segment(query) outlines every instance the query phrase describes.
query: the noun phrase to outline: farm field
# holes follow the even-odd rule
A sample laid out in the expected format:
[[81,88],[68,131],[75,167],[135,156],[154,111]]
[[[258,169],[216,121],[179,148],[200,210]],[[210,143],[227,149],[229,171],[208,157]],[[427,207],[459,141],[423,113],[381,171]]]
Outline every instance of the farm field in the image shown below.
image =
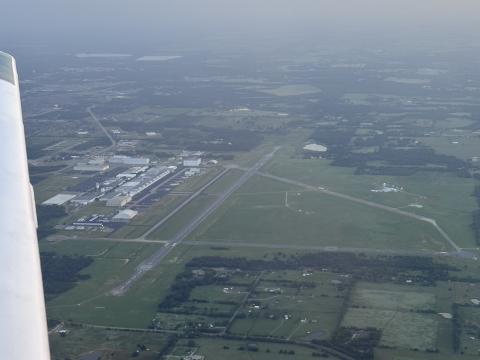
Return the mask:
[[[284,271],[263,274],[260,281],[241,310],[240,315],[233,323],[229,331],[230,333],[243,336],[264,336],[294,340],[302,340],[309,339],[324,340],[330,338],[338,325],[343,304],[349,284],[349,280],[337,275],[329,273],[321,273],[307,274],[296,271]],[[316,285],[313,287],[297,287],[303,280]]]
[[[382,330],[380,345],[409,350],[420,350],[424,351],[438,349],[444,352],[452,352],[451,327],[451,320],[441,315],[443,308],[442,304],[437,304],[437,297],[447,294],[445,289],[434,287],[422,287],[407,285],[379,284],[360,282],[355,285],[350,301],[349,306],[340,326],[361,328],[372,327]],[[442,314],[451,317],[451,310]],[[451,299],[447,309],[451,309],[452,304]]]
[[380,346],[397,347],[409,349],[429,350],[435,348],[437,335],[436,331],[437,323],[434,315],[417,314],[413,314],[406,312],[400,312],[393,310],[349,309],[342,322],[342,326],[349,327],[373,327],[382,330],[382,338],[380,342]]

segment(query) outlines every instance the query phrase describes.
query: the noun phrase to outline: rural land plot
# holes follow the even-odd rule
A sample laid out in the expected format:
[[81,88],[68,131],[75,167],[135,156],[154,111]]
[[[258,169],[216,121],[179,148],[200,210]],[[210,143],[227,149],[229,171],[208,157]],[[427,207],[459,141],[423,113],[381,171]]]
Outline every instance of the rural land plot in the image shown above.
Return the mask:
[[66,337],[54,332],[49,337],[52,353],[52,359],[81,359],[89,354],[96,354],[106,360],[124,360],[131,359],[132,354],[136,351],[138,343],[146,346],[149,350],[140,353],[136,358],[140,360],[153,360],[158,359],[158,355],[167,342],[167,336],[162,334],[155,334],[139,333],[92,328],[82,327],[69,328]]
[[281,272],[283,280],[279,278],[280,272],[268,272],[262,275],[262,279],[247,300],[228,332],[244,336],[262,336],[278,338],[303,340],[310,339],[324,340],[330,338],[339,323],[341,315],[341,309],[346,296],[349,285],[349,280],[332,273],[304,273],[296,271],[286,271],[287,277],[283,278],[285,272]]
[[390,310],[350,308],[347,312],[342,322],[342,326],[347,327],[354,327],[358,328],[373,327],[382,330],[382,337],[380,341],[380,345],[390,347],[397,347],[407,349],[430,350],[435,349],[437,338],[437,320],[436,315],[428,314],[414,313]]
[[81,181],[81,178],[75,177],[70,175],[66,175],[56,174],[55,176],[51,176],[35,185],[34,188],[36,202],[40,204],[44,201],[56,195],[62,191],[65,191],[68,187],[73,186],[77,184]]
[[437,349],[444,353],[452,353],[452,341],[451,336],[452,332],[450,314],[447,310],[451,309],[451,304],[437,304],[437,296],[442,293],[435,287],[423,287],[411,285],[383,284],[358,282],[352,294],[349,307],[342,321],[342,326],[359,328],[374,327],[382,331],[382,337],[379,345],[410,350],[430,351]]
[[[226,359],[237,360],[277,360],[282,358],[303,360],[312,359],[312,353],[315,352],[321,353],[321,351],[307,347],[303,347],[298,345],[246,341],[206,338],[199,338],[194,340],[195,344],[194,349],[196,354],[204,356],[209,360],[222,360]],[[338,358],[330,354],[328,359],[337,360]]]

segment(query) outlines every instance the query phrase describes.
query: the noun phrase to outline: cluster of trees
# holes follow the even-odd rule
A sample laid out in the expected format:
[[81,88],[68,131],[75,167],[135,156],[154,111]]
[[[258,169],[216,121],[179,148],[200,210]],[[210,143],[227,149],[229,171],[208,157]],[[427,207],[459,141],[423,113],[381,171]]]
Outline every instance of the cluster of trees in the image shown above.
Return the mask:
[[165,358],[164,357],[170,353],[175,347],[179,339],[177,335],[169,335],[166,341],[164,346],[162,348],[157,354],[156,360],[160,360]]
[[53,297],[70,289],[74,286],[77,281],[89,279],[91,275],[83,274],[79,272],[93,263],[93,259],[89,257],[76,255],[71,256],[67,255],[62,255],[52,252],[40,252],[44,290],[47,297]]
[[168,310],[176,307],[189,300],[191,292],[195,287],[216,284],[224,284],[228,279],[228,278],[216,276],[216,272],[209,269],[205,270],[205,274],[201,276],[195,275],[188,267],[186,270],[176,276],[175,280],[170,287],[167,295],[159,305],[158,308],[162,311]]
[[46,151],[44,150],[45,146],[44,144],[27,144],[27,150],[28,158],[31,159],[37,159],[45,155],[46,155]]
[[342,351],[353,355],[357,359],[373,359],[374,355],[374,349],[378,344],[382,335],[381,330],[371,327],[363,329],[352,327],[340,327],[334,334],[331,341],[333,347],[341,349]]
[[[371,153],[353,153],[345,150],[333,152],[329,151],[327,155],[333,159],[332,165],[336,166],[357,167],[357,174],[390,175],[410,175],[420,170],[425,171],[445,171],[454,172],[464,176],[470,176],[468,170],[469,166],[468,163],[453,156],[438,154],[432,149],[424,147],[419,147],[411,149],[404,149],[385,147],[381,147],[379,150]],[[368,162],[383,162],[389,165],[368,165]]]
[[37,235],[40,240],[56,232],[55,231],[54,226],[57,224],[58,220],[68,215],[67,214],[63,206],[55,205],[37,205],[36,208],[37,218],[38,224]]
[[270,260],[264,259],[248,259],[243,257],[231,258],[216,256],[207,256],[192,259],[187,263],[186,267],[221,267],[246,271],[281,270],[308,268],[323,269],[338,273],[348,273],[359,279],[380,282],[391,282],[393,277],[398,283],[404,283],[408,278],[417,284],[428,285],[434,285],[435,281],[445,280],[449,279],[449,272],[459,270],[452,266],[435,262],[432,258],[416,256],[379,256],[373,257],[360,254],[342,252],[334,253],[319,252],[287,257],[276,257]]
[[240,257],[232,258],[217,256],[204,256],[191,259],[186,265],[188,268],[201,268],[205,267],[212,268],[218,268],[239,269],[245,271],[279,270],[286,269],[296,269],[298,264],[295,258],[280,259],[278,258],[270,260],[260,259],[249,259],[245,257]]
[[[471,177],[469,170],[470,165],[465,161],[450,155],[437,154],[432,148],[412,144],[410,139],[387,144],[388,138],[385,134],[362,138],[355,136],[355,129],[351,128],[340,129],[336,128],[321,128],[315,130],[311,136],[314,141],[326,145],[329,150],[321,155],[332,160],[333,166],[356,167],[356,174],[408,176],[418,171],[444,171],[453,172],[462,177]],[[376,146],[379,150],[369,153],[354,153],[353,149],[359,146]],[[368,165],[372,162],[382,162],[386,165]],[[306,153],[308,157],[312,153]]]
[[411,280],[417,284],[426,285],[434,285],[435,281],[446,280],[449,278],[449,272],[459,270],[451,266],[435,262],[432,258],[416,256],[380,256],[372,257],[361,254],[349,253],[329,253],[321,252],[302,255],[298,259],[300,265],[315,268],[326,268],[333,272],[346,273],[352,274],[355,278],[369,281],[382,282],[391,282],[392,280],[403,284],[407,280]]

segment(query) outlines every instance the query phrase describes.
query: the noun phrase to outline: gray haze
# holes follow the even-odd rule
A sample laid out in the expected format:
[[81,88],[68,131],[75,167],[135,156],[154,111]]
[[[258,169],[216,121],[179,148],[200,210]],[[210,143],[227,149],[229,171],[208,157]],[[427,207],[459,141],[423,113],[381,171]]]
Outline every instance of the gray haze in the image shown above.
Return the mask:
[[198,46],[223,43],[242,42],[252,46],[275,42],[287,44],[302,39],[313,42],[340,42],[346,46],[370,42],[394,41],[413,42],[434,39],[473,42],[480,31],[480,1],[476,0],[161,0],[20,0],[10,1],[2,0],[7,6],[2,6],[2,20],[0,24],[0,39],[2,47],[31,46],[53,46],[69,48],[87,48],[108,50],[161,45]]

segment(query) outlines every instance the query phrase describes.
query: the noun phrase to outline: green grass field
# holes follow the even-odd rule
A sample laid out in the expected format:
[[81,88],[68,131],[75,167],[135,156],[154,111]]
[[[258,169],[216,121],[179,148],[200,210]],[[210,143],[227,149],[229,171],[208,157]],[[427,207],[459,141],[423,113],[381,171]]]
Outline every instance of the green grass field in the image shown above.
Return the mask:
[[150,239],[169,240],[179,231],[195,216],[203,209],[209,205],[216,197],[212,195],[206,195],[202,194],[193,200],[172,217],[165,223],[159,228],[147,237]]
[[[312,359],[312,352],[317,351],[314,349],[293,345],[269,343],[253,343],[258,347],[258,351],[248,351],[247,348],[253,342],[219,339],[211,339],[201,338],[195,340],[195,344],[196,354],[205,356],[205,359],[212,360],[222,360],[226,359],[235,360],[265,360],[292,359],[296,359],[301,360]],[[282,350],[293,351],[291,354],[286,354],[278,353]],[[336,360],[336,357],[330,355],[329,359]]]
[[36,202],[39,204],[65,190],[67,187],[75,185],[81,181],[80,177],[76,179],[70,175],[54,175],[56,176],[51,176],[46,179],[35,185],[34,189]]
[[351,326],[360,328],[369,327],[374,327],[382,330],[382,337],[380,341],[380,345],[391,347],[397,347],[407,349],[411,349],[426,350],[435,348],[437,339],[437,322],[436,315],[414,313],[391,310],[363,309],[355,308],[350,308],[346,314],[342,322],[342,326],[350,327]]
[[[256,251],[254,255],[249,249],[213,249],[206,247],[177,246],[161,265],[149,272],[133,287],[123,296],[116,297],[109,294],[116,284],[129,277],[137,265],[162,245],[157,244],[131,243],[91,240],[50,242],[44,241],[40,242],[41,251],[52,251],[66,255],[76,254],[94,257],[94,263],[81,272],[92,275],[90,279],[81,281],[72,289],[56,297],[47,303],[47,314],[49,318],[65,321],[69,319],[77,322],[109,326],[134,327],[146,328],[156,316],[157,308],[175,277],[184,267],[184,263],[195,257],[215,254],[221,256],[245,256],[262,258],[265,254],[271,254],[271,251]],[[240,277],[236,277],[236,281],[241,281]],[[246,286],[250,282],[245,281]]]
[[192,177],[186,181],[175,187],[174,191],[195,191],[200,188],[207,183],[212,179],[219,173],[223,170],[219,167],[215,167],[213,168],[203,169],[201,174]]
[[[331,190],[379,203],[435,219],[440,226],[462,247],[473,247],[475,243],[471,227],[472,219],[472,213],[477,207],[473,194],[474,184],[473,179],[465,179],[449,173],[421,172],[411,176],[380,176],[358,175],[353,174],[354,169],[330,166],[328,160],[307,160],[291,158],[292,149],[286,149],[277,154],[272,162],[267,165],[265,171],[275,175],[299,181],[316,186],[322,186]],[[379,188],[384,183],[403,188],[402,192],[392,193],[371,192],[371,190]]]
[[342,326],[352,326],[362,328],[369,327],[375,327],[382,330],[382,336],[380,344],[384,346],[408,350],[429,350],[437,349],[443,354],[452,354],[452,325],[450,319],[446,319],[439,315],[440,312],[450,313],[452,305],[451,293],[442,285],[435,287],[424,287],[409,285],[382,284],[359,282],[352,293],[348,309],[342,321]]
[[437,152],[458,157],[459,159],[469,160],[473,157],[477,157],[480,156],[480,138],[471,134],[469,129],[466,133],[449,133],[442,136],[436,136],[421,138],[421,142],[428,146],[429,146],[436,150]]
[[[61,254],[80,254],[94,257],[94,263],[82,271],[82,273],[92,275],[90,279],[80,282],[72,289],[56,297],[47,303],[47,313],[49,318],[61,320],[66,320],[70,319],[75,321],[103,325],[110,325],[140,327],[146,327],[154,316],[158,302],[175,273],[175,264],[167,263],[148,274],[143,281],[129,291],[128,295],[121,297],[115,297],[108,294],[113,287],[131,274],[136,266],[161,245],[155,244],[133,243],[118,243],[106,241],[98,241],[87,240],[83,241],[68,241],[56,243],[41,243],[41,249],[45,251],[54,251]],[[169,266],[169,272],[161,276],[165,271],[165,266]]]
[[267,179],[254,178],[236,193],[192,235],[190,239],[227,242],[279,244],[365,248],[411,250],[450,250],[449,246],[431,225],[423,222],[350,201],[315,192],[293,191],[286,191],[290,186]]
[[69,331],[66,337],[62,337],[56,333],[52,333],[49,337],[52,353],[52,360],[78,359],[87,354],[93,352],[97,352],[102,355],[101,359],[110,360],[126,360],[132,358],[132,354],[137,348],[137,344],[143,344],[150,350],[141,353],[137,358],[143,360],[154,360],[158,358],[158,353],[166,343],[166,336],[162,334],[150,334],[126,332],[92,328],[72,327],[67,324],[66,329]]
[[351,300],[353,306],[361,308],[370,308],[391,310],[412,311],[431,311],[435,309],[435,294],[428,291],[432,289],[422,287],[406,286],[387,284],[361,283],[356,287]]

